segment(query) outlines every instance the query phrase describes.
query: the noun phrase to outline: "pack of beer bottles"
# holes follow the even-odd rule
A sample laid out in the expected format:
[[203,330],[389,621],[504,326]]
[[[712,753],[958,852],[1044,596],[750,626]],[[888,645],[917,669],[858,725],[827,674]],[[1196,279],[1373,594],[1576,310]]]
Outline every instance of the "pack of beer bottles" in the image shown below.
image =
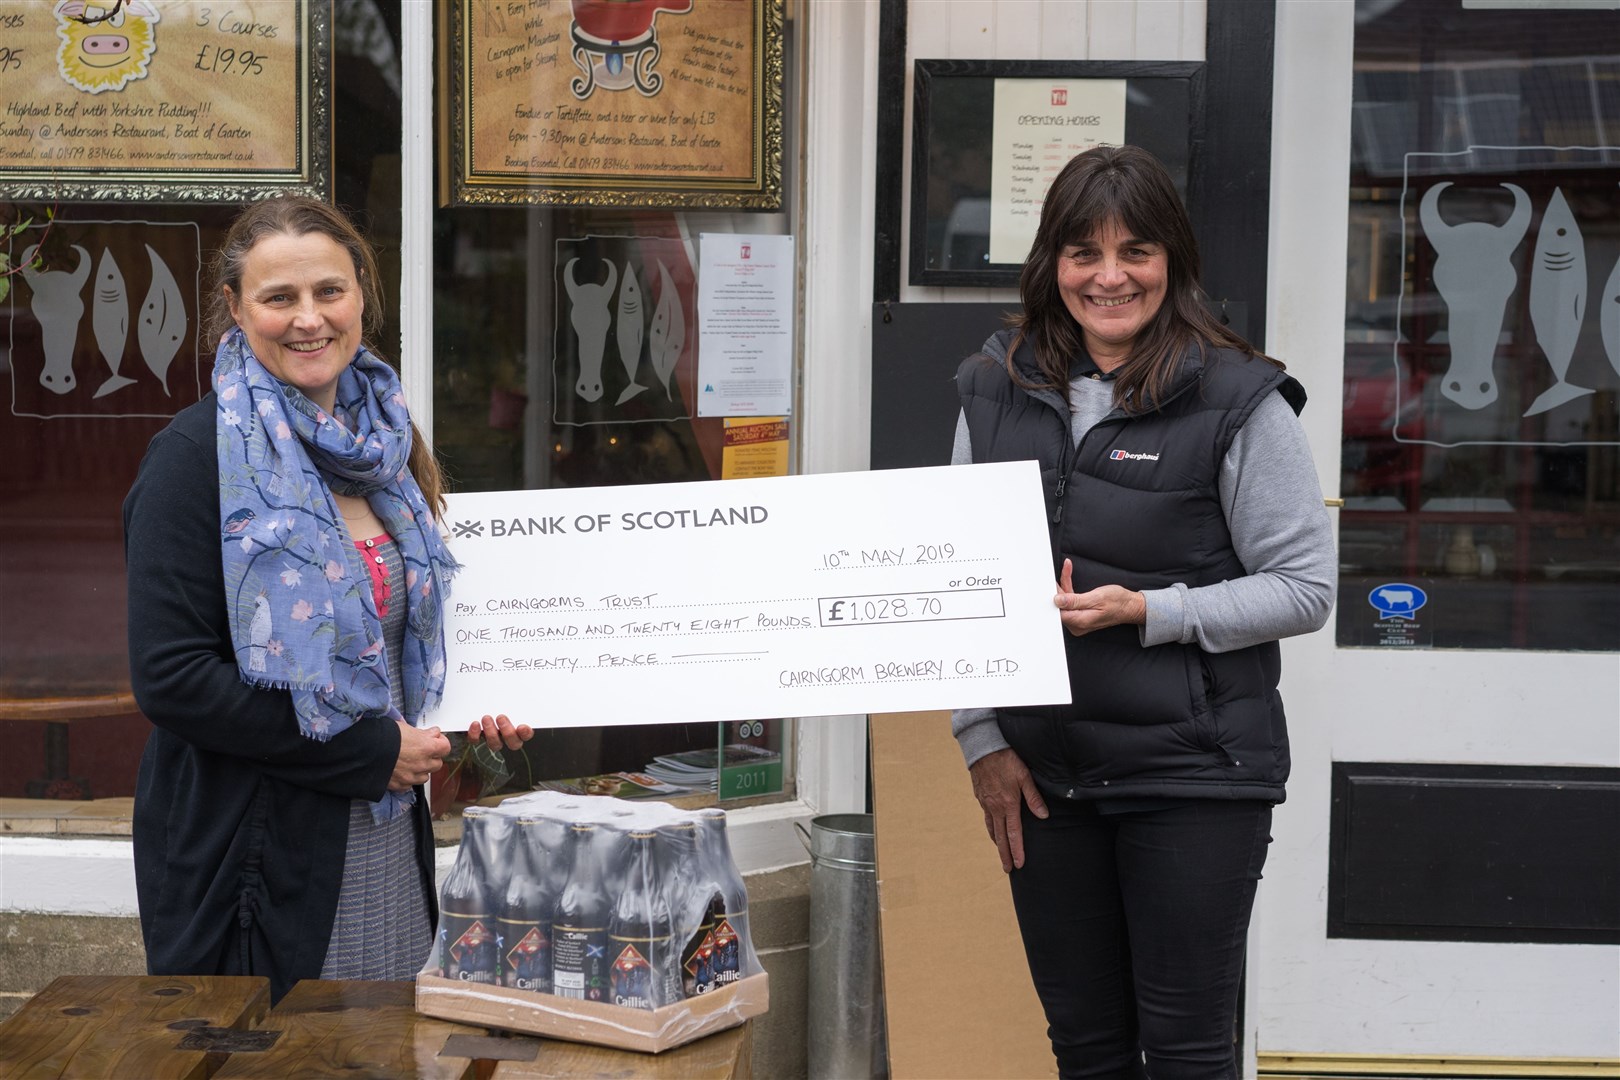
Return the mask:
[[634,803],[619,799],[534,792],[490,808],[469,807],[463,813],[463,837],[457,862],[443,883],[438,938],[429,970],[447,979],[650,1010],[715,991],[761,970],[750,939],[746,891],[728,845],[725,813],[715,808],[684,812],[662,803]]

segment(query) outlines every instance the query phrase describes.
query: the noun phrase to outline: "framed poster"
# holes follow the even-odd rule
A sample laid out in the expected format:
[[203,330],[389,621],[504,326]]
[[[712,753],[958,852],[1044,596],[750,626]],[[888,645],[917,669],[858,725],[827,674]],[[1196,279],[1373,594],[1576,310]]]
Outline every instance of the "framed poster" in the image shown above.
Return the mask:
[[1192,153],[1202,140],[1203,63],[1193,62],[971,61],[918,59],[915,63],[909,276],[912,285],[1014,286],[1033,237],[1047,188],[1059,170],[1076,154],[1097,145],[1135,144],[1152,152],[1166,165],[1185,201]]
[[441,9],[450,42],[444,106],[449,152],[441,157],[441,199],[449,205],[502,204],[780,209],[782,196],[783,9],[780,0],[454,0]]
[[329,198],[331,185],[331,0],[239,0],[211,6],[182,0],[57,0],[0,7],[0,198],[49,201],[244,202],[286,192]]

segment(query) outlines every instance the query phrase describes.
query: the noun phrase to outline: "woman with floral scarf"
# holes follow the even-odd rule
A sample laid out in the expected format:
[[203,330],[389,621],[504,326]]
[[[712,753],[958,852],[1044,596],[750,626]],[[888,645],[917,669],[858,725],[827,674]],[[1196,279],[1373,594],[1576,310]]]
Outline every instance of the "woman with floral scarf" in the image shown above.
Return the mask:
[[[210,393],[154,437],[124,507],[132,683],[139,706],[154,726],[141,762],[133,817],[137,888],[149,970],[154,974],[252,974],[269,976],[275,1000],[302,978],[412,979],[429,953],[436,914],[432,828],[421,786],[451,750],[439,728],[419,726],[441,698],[445,669],[442,609],[456,565],[441,536],[442,476],[408,413],[397,374],[363,343],[379,326],[383,308],[374,253],[342,213],[314,199],[278,198],[252,205],[232,224],[217,259],[210,333],[219,337]],[[473,721],[467,735],[492,747],[518,748],[533,732],[503,716]]]

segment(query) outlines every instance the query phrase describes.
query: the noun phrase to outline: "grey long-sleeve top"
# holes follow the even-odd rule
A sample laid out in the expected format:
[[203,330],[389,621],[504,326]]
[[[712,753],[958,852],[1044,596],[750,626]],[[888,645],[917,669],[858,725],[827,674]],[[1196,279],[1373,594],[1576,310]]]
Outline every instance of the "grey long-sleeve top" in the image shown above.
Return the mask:
[[[1281,395],[1271,394],[1255,408],[1222,461],[1218,492],[1235,552],[1248,572],[1244,577],[1195,588],[1178,583],[1169,588],[1144,591],[1147,618],[1139,633],[1143,647],[1174,642],[1197,645],[1209,652],[1224,652],[1315,630],[1325,624],[1337,589],[1337,563],[1332,530],[1302,424]],[[991,708],[953,711],[952,728],[969,767],[982,756],[1007,747]],[[1086,432],[1113,409],[1113,383],[1082,377],[1071,381],[1069,393],[1073,440],[1077,446]],[[959,416],[951,464],[970,464],[973,455],[965,416]]]

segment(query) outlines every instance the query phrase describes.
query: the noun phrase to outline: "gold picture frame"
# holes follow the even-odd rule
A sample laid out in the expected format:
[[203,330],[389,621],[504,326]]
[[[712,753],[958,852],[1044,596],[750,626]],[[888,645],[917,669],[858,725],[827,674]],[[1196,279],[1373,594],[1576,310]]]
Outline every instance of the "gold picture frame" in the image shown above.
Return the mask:
[[287,193],[330,198],[332,189],[332,0],[239,0],[227,5],[199,5],[182,0],[59,0],[6,8],[7,41],[0,49],[0,70],[7,74],[0,100],[0,199],[232,203]]
[[620,207],[779,210],[782,204],[784,17],[783,0],[557,0],[543,5],[517,0],[452,0],[440,8],[441,33],[448,46],[441,53],[441,202],[446,205],[582,205]]

